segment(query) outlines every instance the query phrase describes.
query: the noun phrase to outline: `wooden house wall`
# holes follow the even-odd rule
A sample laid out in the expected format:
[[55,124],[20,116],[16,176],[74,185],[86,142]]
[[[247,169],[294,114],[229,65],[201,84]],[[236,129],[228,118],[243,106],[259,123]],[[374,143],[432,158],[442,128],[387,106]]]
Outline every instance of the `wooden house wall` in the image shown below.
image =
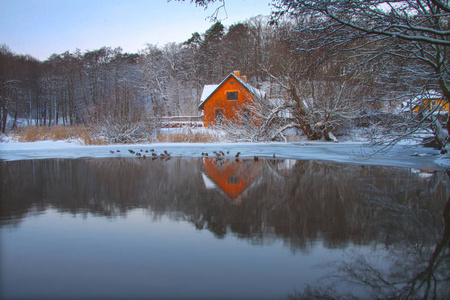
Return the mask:
[[[216,115],[218,110],[222,111],[224,119],[228,119],[229,120],[237,118],[237,112],[241,113],[243,109],[245,109],[247,103],[251,103],[253,101],[253,97],[251,94],[241,83],[231,76],[226,82],[222,84],[219,88],[205,103],[203,107],[204,113],[204,126],[211,126],[216,125]],[[238,92],[238,100],[227,100],[227,92]]]

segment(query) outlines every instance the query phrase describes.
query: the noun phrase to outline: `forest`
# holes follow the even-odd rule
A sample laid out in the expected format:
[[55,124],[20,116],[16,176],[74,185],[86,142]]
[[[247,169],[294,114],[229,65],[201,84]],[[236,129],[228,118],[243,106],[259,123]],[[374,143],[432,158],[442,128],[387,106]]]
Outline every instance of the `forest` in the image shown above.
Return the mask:
[[[391,145],[403,139],[424,131],[429,132],[445,153],[449,135],[446,126],[448,115],[444,108],[450,98],[448,58],[450,7],[447,1],[305,1],[279,0],[274,3],[272,16],[257,16],[227,27],[217,19],[205,33],[195,32],[182,43],[169,43],[162,46],[150,44],[137,53],[124,53],[122,49],[105,47],[90,51],[75,50],[53,55],[43,62],[26,55],[18,55],[5,44],[0,49],[1,132],[6,134],[23,125],[47,126],[63,125],[67,126],[82,125],[113,143],[125,143],[148,140],[161,128],[161,119],[176,116],[200,116],[198,105],[204,84],[218,84],[235,69],[246,75],[251,85],[266,92],[269,100],[257,99],[251,109],[260,118],[258,122],[243,125],[236,121],[222,128],[236,140],[245,141],[283,140],[283,131],[293,127],[312,140],[320,139],[335,140],[337,136],[348,134],[355,127],[369,128],[373,143]],[[444,101],[432,108],[423,105],[426,93],[438,92]],[[194,1],[198,5],[206,5],[212,1]],[[420,107],[418,112],[405,108]]]

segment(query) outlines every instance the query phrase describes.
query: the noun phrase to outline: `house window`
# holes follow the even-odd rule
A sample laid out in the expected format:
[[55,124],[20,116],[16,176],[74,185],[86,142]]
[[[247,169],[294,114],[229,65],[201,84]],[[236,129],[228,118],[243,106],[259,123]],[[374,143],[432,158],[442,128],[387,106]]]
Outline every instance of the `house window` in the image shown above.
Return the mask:
[[234,81],[230,81],[230,85],[234,85]]
[[227,92],[227,100],[238,100],[238,92]]

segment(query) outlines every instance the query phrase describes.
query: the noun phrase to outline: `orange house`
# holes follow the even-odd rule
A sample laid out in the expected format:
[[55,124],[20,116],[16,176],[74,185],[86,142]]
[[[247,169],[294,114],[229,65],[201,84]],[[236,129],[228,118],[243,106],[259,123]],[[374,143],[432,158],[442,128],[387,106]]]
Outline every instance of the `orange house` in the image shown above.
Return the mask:
[[433,110],[437,113],[443,113],[447,114],[449,111],[449,103],[442,94],[434,90],[424,90],[421,94],[410,100],[402,103],[403,111],[411,111],[411,110],[415,113],[420,113],[418,112],[429,110],[427,111]]
[[254,119],[248,105],[252,104],[256,98],[263,99],[265,98],[265,93],[248,84],[246,76],[241,76],[240,71],[235,71],[229,75],[218,85],[205,85],[202,94],[199,107],[199,110],[203,110],[203,121],[205,127],[223,124],[227,120],[239,120],[242,116],[242,122],[244,123]]
[[449,104],[443,97],[441,98],[435,98],[423,99],[422,103],[414,107],[413,111],[416,113],[423,110],[438,110],[438,112],[443,112],[448,113],[449,111]]

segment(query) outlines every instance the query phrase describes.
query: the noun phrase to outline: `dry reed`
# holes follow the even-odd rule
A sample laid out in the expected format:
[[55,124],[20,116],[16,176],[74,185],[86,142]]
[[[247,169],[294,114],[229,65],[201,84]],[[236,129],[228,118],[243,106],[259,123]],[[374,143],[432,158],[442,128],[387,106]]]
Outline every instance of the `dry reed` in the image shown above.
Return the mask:
[[[103,145],[108,143],[106,139],[99,137],[88,127],[79,125],[80,126],[66,126],[58,125],[53,127],[41,126],[29,126],[21,128],[15,131],[12,135],[20,142],[31,142],[53,140],[53,141],[64,140],[80,140],[86,145]],[[223,136],[214,131],[184,129],[179,131],[169,132],[160,132],[157,136],[156,141],[160,142],[177,143],[205,143],[218,142],[222,140]]]
[[19,142],[31,142],[51,140],[55,141],[62,140],[80,140],[86,145],[101,145],[106,143],[103,139],[96,137],[84,126],[63,126],[57,125],[59,126],[46,127],[48,126],[29,126],[21,128],[14,132],[14,136],[16,137]]
[[171,132],[162,132],[157,135],[157,142],[180,143],[207,143],[216,142],[220,141],[221,137],[217,133],[205,131],[193,131],[189,129],[184,129],[186,130]]

